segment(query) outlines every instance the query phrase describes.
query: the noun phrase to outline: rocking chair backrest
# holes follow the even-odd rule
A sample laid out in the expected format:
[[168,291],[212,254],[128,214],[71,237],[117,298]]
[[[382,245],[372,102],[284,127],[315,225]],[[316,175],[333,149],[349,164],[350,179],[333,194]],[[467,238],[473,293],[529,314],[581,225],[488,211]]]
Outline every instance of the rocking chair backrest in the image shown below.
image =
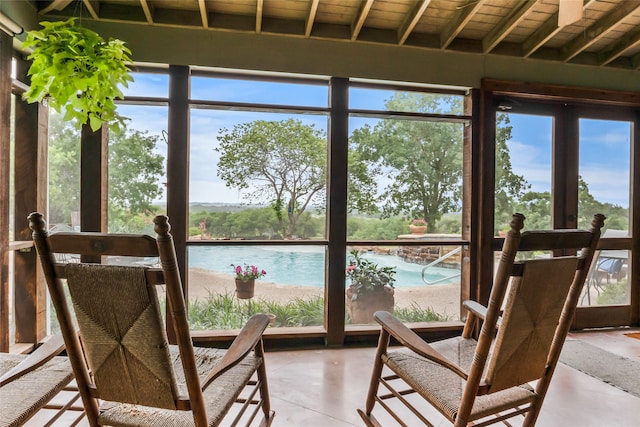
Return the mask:
[[67,281],[77,320],[88,365],[95,383],[98,397],[104,400],[173,409],[177,408],[178,392],[159,306],[155,286],[147,284],[145,267],[91,264],[78,263],[66,265]]
[[522,276],[513,277],[493,353],[490,359],[486,379],[492,393],[501,390],[538,379],[544,374],[548,354],[569,289],[574,279],[578,261],[576,257],[563,257],[540,260],[533,260],[522,263],[523,271]]
[[[79,390],[89,419],[97,419],[98,409],[95,399],[172,409],[191,409],[197,425],[206,425],[206,413],[191,340],[173,242],[166,217],[159,216],[154,219],[157,236],[75,232],[48,234],[42,214],[34,213],[29,216],[30,225]],[[182,362],[187,390],[178,390],[155,286],[166,284],[167,303]],[[98,264],[106,256],[159,257],[162,268]],[[81,346],[63,287],[63,279],[67,281],[82,341]],[[90,260],[98,263],[56,263],[56,254],[78,254],[81,261]]]
[[[491,393],[549,376],[558,360],[562,346],[571,325],[580,293],[590,266],[604,220],[602,215],[595,215],[591,231],[577,230],[562,230],[530,231],[520,234],[524,219],[522,215],[516,214],[504,244],[485,319],[478,340],[475,359],[470,372],[470,378],[475,381],[483,377],[484,387],[477,388],[480,394]],[[548,254],[543,258],[515,261],[517,254],[525,251],[532,255],[536,251],[551,251],[565,256],[554,257]],[[508,291],[506,304],[502,303]]]

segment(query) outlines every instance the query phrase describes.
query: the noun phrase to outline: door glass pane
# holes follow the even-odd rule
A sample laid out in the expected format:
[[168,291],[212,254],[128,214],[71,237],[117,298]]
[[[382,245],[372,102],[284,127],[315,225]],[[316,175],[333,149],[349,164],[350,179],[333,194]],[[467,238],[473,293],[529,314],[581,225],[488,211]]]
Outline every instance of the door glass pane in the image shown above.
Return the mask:
[[506,233],[513,213],[518,212],[525,214],[525,229],[551,229],[551,195],[553,118],[549,116],[541,116],[499,112],[497,116],[496,129],[496,183],[495,206],[495,232],[497,236]]
[[[579,164],[578,227],[589,228],[594,212],[606,215],[605,226],[602,236],[602,243],[606,248],[608,238],[629,237],[630,175],[631,142],[632,124],[628,122],[604,120],[579,119],[580,146]],[[616,305],[629,303],[629,251],[617,249],[604,249],[597,251],[580,301],[581,305]]]
[[579,217],[578,226],[582,228],[589,228],[594,213],[602,213],[607,217],[605,224],[605,232],[610,229],[624,231],[623,235],[628,237],[629,223],[631,134],[632,125],[628,122],[586,119],[579,119],[579,126],[579,200],[578,213]]
[[[605,305],[612,305],[629,304],[629,258],[630,251],[624,250],[602,250],[596,252],[589,274],[587,277],[579,303],[582,306]],[[606,235],[609,230],[605,230]]]

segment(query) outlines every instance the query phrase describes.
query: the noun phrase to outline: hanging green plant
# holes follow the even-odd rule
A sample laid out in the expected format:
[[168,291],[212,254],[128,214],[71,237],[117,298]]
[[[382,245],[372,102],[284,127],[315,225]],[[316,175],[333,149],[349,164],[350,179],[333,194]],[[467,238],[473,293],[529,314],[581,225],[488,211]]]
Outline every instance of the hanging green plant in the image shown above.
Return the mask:
[[108,123],[111,128],[118,128],[124,124],[124,118],[117,113],[115,100],[124,98],[119,86],[127,87],[132,78],[128,66],[132,64],[130,51],[121,40],[113,39],[105,41],[99,34],[75,24],[76,17],[66,21],[54,22],[41,22],[42,29],[28,32],[22,47],[34,49],[27,58],[33,61],[28,72],[31,77],[31,88],[22,95],[29,102],[40,102],[46,99],[50,107],[64,115],[65,120],[77,119],[79,125],[88,123],[93,131],[99,130],[103,123]]

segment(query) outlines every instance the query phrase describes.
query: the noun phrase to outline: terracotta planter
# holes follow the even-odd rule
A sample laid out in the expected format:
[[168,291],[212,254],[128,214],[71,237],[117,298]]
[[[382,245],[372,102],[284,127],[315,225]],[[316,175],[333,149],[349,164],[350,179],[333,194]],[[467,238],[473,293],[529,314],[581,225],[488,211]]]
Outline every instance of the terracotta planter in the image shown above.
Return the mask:
[[376,311],[383,310],[393,313],[394,307],[394,289],[387,286],[380,291],[370,292],[359,294],[356,300],[352,302],[353,291],[351,285],[346,291],[346,303],[350,320],[352,324],[366,324],[375,322],[373,315]]
[[237,299],[249,299],[254,296],[255,284],[255,279],[251,279],[244,281],[239,279],[235,279]]
[[425,234],[426,230],[427,230],[427,226],[421,226],[409,225],[409,228],[411,232],[411,234]]

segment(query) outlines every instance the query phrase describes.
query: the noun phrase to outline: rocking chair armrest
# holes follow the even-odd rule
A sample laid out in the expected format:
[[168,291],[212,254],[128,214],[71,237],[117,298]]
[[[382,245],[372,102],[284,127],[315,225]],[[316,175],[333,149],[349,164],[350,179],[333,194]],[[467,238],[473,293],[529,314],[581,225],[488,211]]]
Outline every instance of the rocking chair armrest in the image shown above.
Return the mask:
[[467,300],[463,302],[464,309],[465,308],[476,316],[482,320],[485,320],[487,311],[486,307],[472,300]]
[[[484,321],[486,318],[487,311],[488,309],[484,306],[472,300],[467,300],[463,302],[463,306],[469,311],[477,317]],[[497,321],[497,326],[499,327],[501,323],[501,317],[499,317]],[[502,310],[499,314],[502,315]]]
[[269,317],[265,314],[256,314],[249,319],[218,364],[211,370],[203,382],[201,387],[203,390],[211,384],[215,379],[238,363],[253,350],[260,341],[263,333],[269,323]]
[[419,355],[443,366],[452,371],[466,380],[469,374],[460,367],[446,358],[391,314],[384,311],[379,311],[374,314],[374,318],[382,327],[386,331],[400,343]]
[[65,346],[62,335],[63,334],[59,333],[51,337],[37,348],[34,352],[30,354],[21,362],[0,377],[0,386],[3,386],[20,377],[38,368],[43,365],[54,357],[61,353]]

